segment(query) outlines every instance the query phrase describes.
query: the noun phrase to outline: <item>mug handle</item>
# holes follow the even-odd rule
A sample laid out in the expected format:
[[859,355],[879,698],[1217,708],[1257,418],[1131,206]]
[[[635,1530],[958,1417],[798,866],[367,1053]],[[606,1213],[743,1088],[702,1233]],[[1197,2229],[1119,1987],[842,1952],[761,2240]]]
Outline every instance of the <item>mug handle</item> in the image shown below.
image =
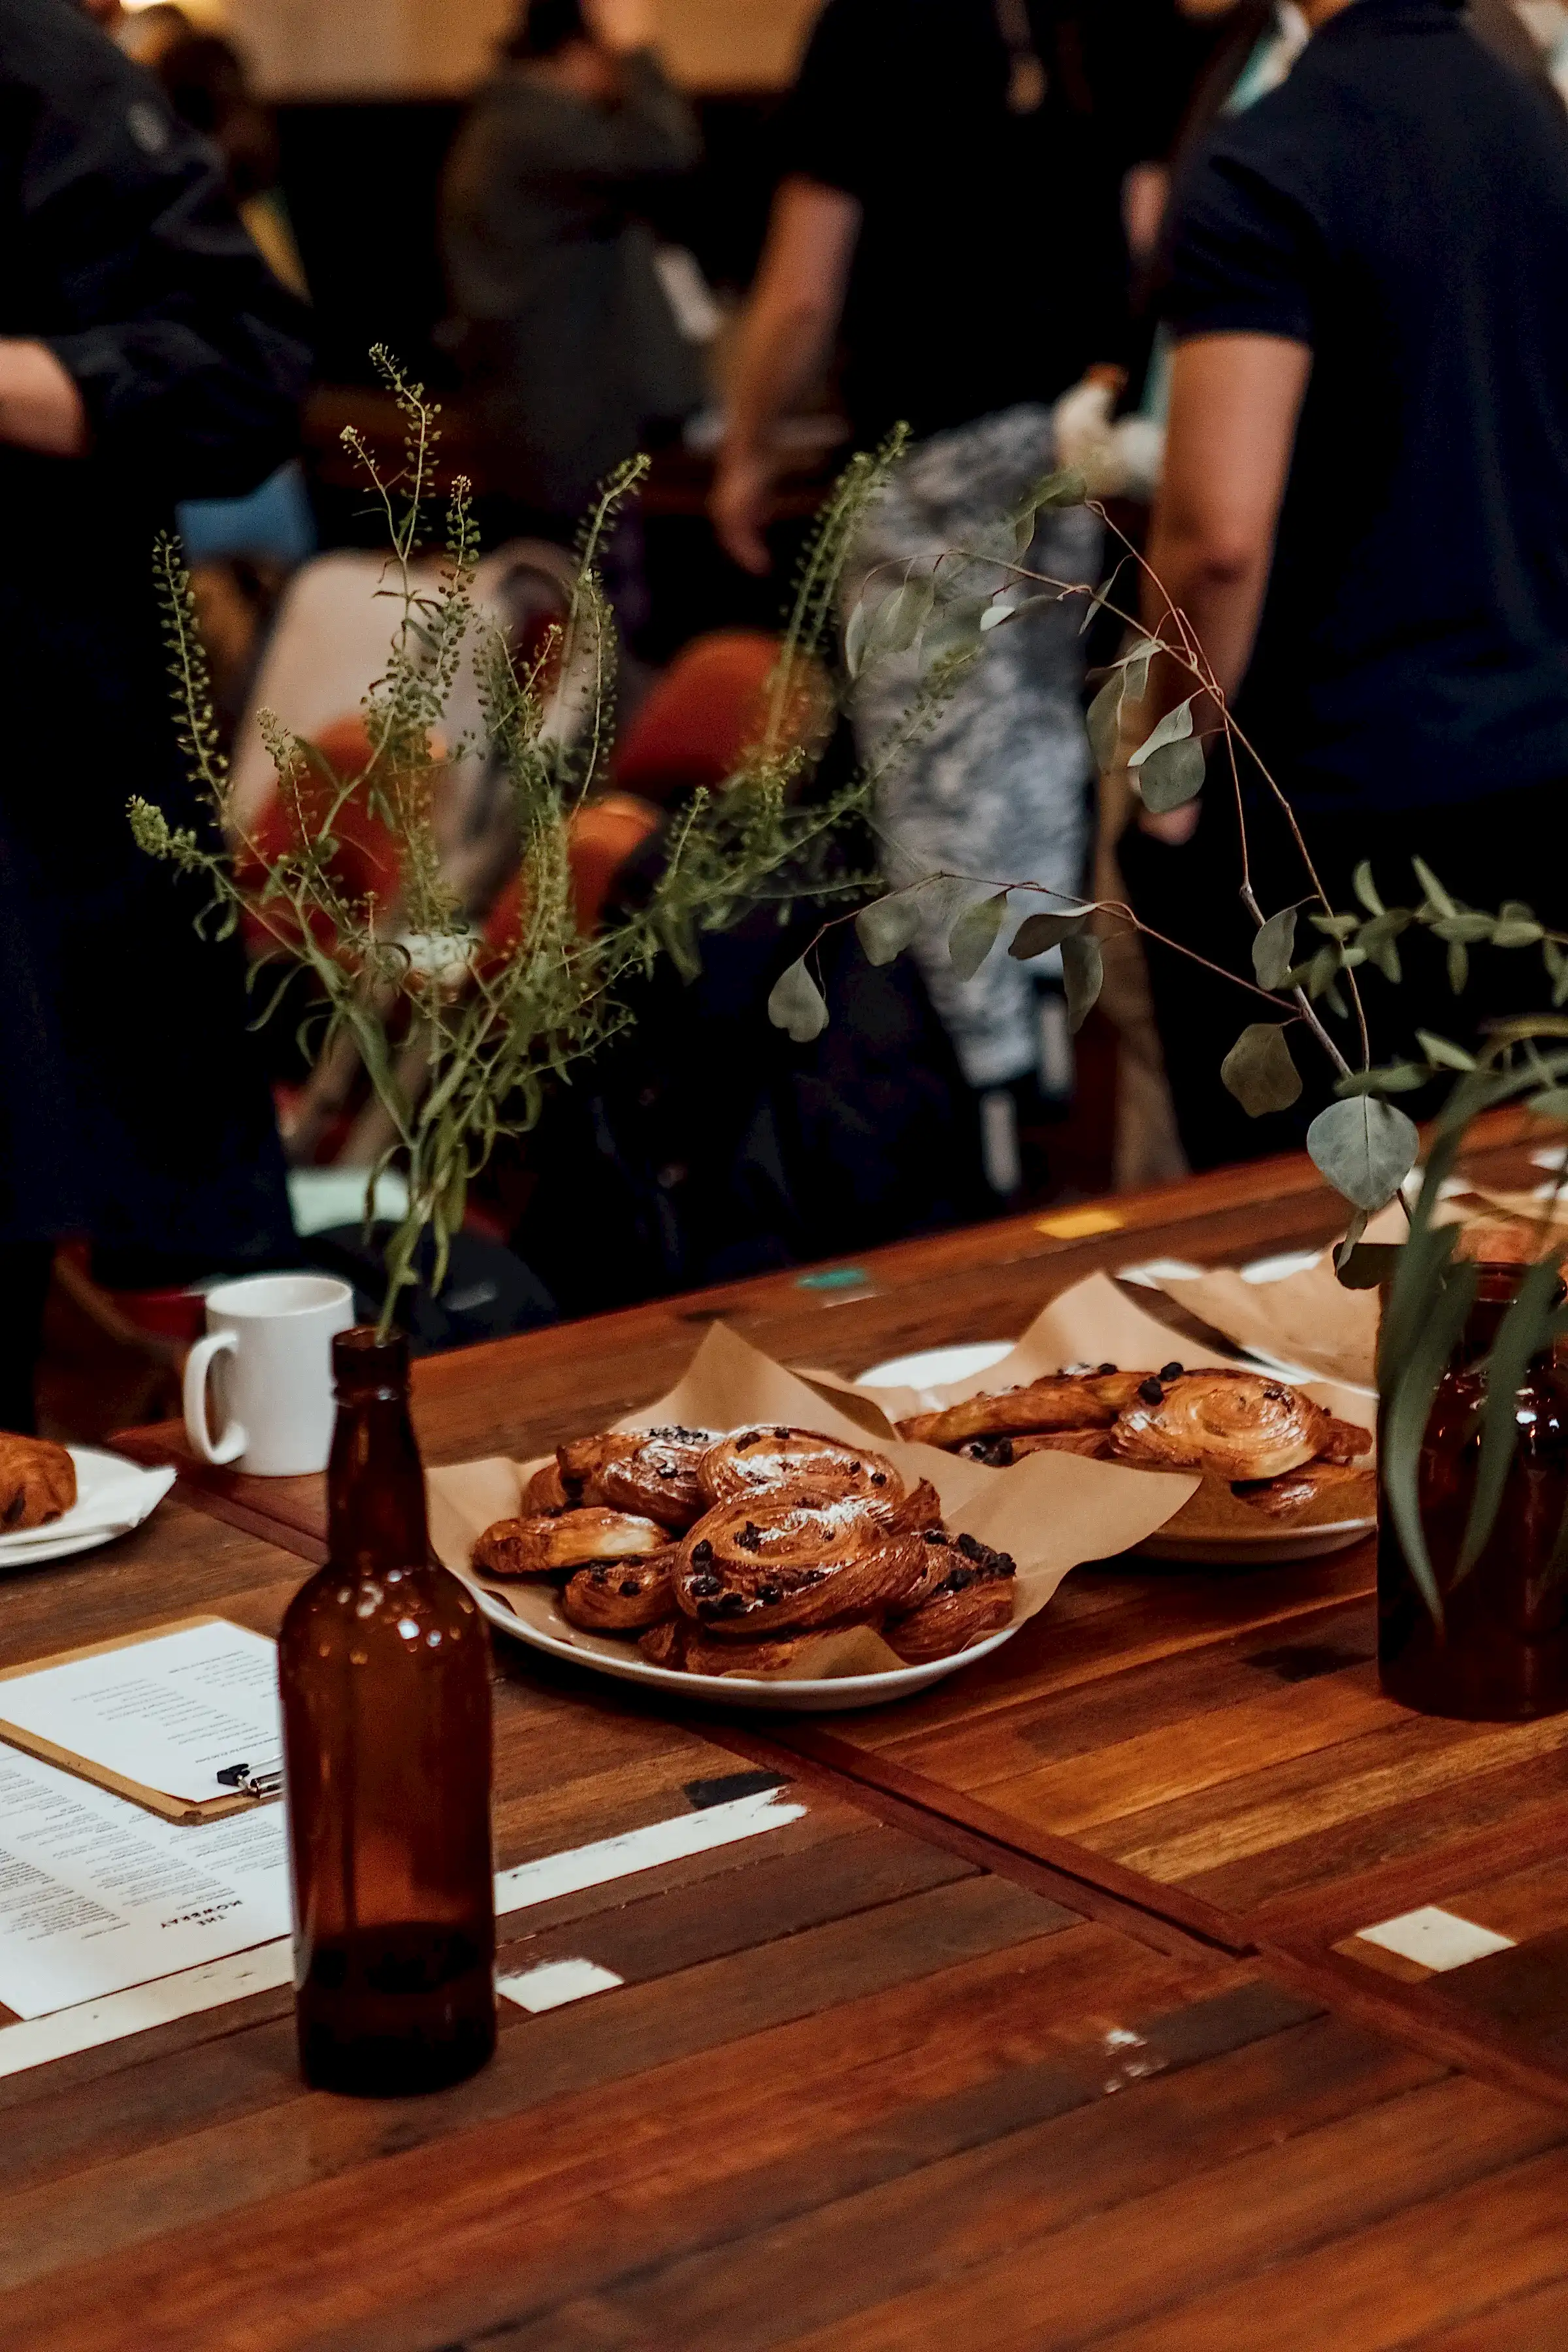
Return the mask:
[[216,1444],[209,1436],[207,1423],[207,1376],[213,1360],[221,1353],[237,1351],[239,1339],[234,1331],[222,1331],[199,1339],[190,1350],[184,1368],[183,1390],[184,1416],[187,1438],[201,1461],[219,1466],[233,1462],[246,1450],[247,1433],[233,1417]]

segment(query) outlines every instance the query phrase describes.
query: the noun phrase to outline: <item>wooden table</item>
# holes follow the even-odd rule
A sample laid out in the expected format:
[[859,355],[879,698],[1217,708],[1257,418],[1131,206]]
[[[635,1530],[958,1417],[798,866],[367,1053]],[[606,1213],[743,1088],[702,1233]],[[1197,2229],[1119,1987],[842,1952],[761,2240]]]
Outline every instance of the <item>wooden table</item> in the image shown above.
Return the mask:
[[[668,1712],[600,1679],[498,1643],[498,1843],[504,1865],[687,1812],[775,1778],[804,1812],[766,1832],[506,1918],[502,1967],[585,1958],[623,1985],[537,2018],[510,2009],[496,2065],[438,2099],[369,2105],[305,2094],[293,2073],[285,1994],[270,1994],[0,2081],[0,2264],[7,2347],[1426,2347],[1456,2352],[1561,2345],[1568,2334],[1568,2002],[1552,1985],[1568,1921],[1568,1730],[1474,1730],[1399,1715],[1374,1692],[1365,1550],[1310,1567],[1230,1578],[1112,1567],[1074,1572],[1047,1614],[994,1658],[910,1707],[807,1722]],[[430,1459],[536,1451],[657,1394],[715,1314],[779,1355],[849,1370],[909,1344],[1012,1334],[1053,1289],[1134,1254],[1229,1259],[1331,1232],[1334,1207],[1302,1162],[1107,1205],[1079,1235],[1009,1223],[879,1254],[826,1287],[786,1275],[421,1364],[416,1409]],[[64,1612],[84,1641],[207,1605],[269,1629],[323,1528],[317,1489],[217,1475],[188,1484],[137,1538],[4,1588],[0,1664],[59,1647]],[[1355,1931],[1429,1903],[1514,1941],[1436,1975]]]

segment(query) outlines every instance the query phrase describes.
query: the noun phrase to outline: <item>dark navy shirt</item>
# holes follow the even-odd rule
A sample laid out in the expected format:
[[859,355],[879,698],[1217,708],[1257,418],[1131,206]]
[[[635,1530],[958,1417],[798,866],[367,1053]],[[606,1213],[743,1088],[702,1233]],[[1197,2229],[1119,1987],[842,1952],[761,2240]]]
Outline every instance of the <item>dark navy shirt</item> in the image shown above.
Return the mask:
[[1128,334],[1127,259],[1121,218],[1121,180],[1129,163],[1163,150],[1173,129],[1154,97],[1166,53],[1157,36],[1165,11],[1145,0],[1100,0],[1078,9],[1060,0],[1026,0],[1031,36],[1045,73],[1045,101],[1032,113],[1008,110],[1009,61],[994,0],[826,0],[780,127],[783,168],[854,195],[864,213],[844,322],[845,394],[856,436],[864,446],[901,417],[921,436],[1023,403],[1053,400],[1092,362],[1120,358]]
[[1258,646],[1237,714],[1305,807],[1397,810],[1568,779],[1568,129],[1553,101],[1479,45],[1445,0],[1358,0],[1317,33],[1287,81],[1247,112],[1216,127],[1180,200],[1165,314],[1178,338],[1232,331],[1275,335],[1310,345],[1313,358]]

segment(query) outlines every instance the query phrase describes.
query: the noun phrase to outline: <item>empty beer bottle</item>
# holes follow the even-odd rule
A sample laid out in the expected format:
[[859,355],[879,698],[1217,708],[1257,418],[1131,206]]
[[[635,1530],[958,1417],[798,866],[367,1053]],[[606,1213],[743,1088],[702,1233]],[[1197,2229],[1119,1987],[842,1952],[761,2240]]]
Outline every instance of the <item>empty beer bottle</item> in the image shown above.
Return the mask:
[[495,2044],[489,1653],[487,1630],[469,1593],[429,1552],[421,1463],[409,1415],[407,1339],[358,1328],[333,1341],[338,1416],[329,1469],[329,1559],[291,1601],[279,1636],[279,1672],[293,1897],[297,2016],[301,2069],[314,2086],[380,2096],[432,2089],[459,2080],[485,2063]]

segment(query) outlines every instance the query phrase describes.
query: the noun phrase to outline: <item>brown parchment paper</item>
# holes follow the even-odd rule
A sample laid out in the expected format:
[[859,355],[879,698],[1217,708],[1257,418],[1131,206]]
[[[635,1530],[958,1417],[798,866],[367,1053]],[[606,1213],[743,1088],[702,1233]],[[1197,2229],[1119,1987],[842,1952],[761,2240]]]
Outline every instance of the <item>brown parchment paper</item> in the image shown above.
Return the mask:
[[[890,1436],[879,1444],[911,1483],[924,1476],[936,1487],[950,1528],[1012,1554],[1017,1569],[1014,1624],[1043,1610],[1074,1565],[1136,1549],[1176,1513],[1198,1487],[1193,1475],[1142,1472],[1053,1452],[1034,1454],[1002,1471]],[[710,1328],[684,1376],[668,1393],[615,1424],[624,1430],[675,1423],[726,1430],[762,1421],[810,1428],[855,1444],[867,1441],[867,1424],[841,1410],[827,1392],[796,1377],[718,1323]],[[494,1457],[427,1472],[431,1539],[443,1564],[470,1577],[473,1543],[494,1520],[518,1515],[523,1486],[537,1465]],[[636,1645],[572,1627],[548,1585],[475,1578],[519,1618],[584,1654],[625,1660]],[[799,1673],[812,1680],[902,1669],[904,1664],[876,1633],[861,1627],[812,1648]]]

